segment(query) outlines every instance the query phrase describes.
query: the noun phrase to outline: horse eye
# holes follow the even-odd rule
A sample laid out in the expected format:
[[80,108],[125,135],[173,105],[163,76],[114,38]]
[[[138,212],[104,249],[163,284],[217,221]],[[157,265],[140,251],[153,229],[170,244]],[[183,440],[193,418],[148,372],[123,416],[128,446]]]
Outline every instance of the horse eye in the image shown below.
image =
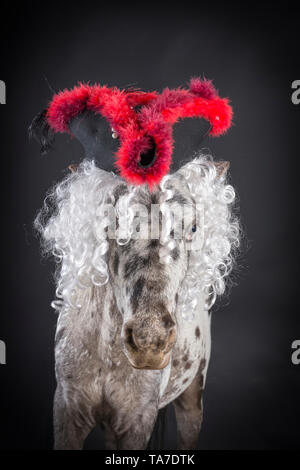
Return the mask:
[[195,223],[190,229],[189,227],[189,230],[187,234],[186,235],[186,239],[187,241],[191,241],[193,238],[193,234],[197,231],[197,227]]

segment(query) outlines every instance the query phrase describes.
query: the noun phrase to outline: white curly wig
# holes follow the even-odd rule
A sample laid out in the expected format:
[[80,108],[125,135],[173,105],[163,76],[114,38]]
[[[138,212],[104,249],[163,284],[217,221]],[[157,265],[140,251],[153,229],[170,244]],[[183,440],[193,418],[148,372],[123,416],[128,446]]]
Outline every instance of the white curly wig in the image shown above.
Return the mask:
[[[109,173],[98,168],[93,161],[84,160],[75,173],[70,174],[53,188],[46,198],[43,208],[35,219],[35,226],[41,235],[45,253],[54,255],[58,264],[56,275],[56,299],[52,305],[58,310],[67,305],[79,307],[77,299],[78,290],[93,286],[101,286],[108,282],[109,276],[106,258],[109,247],[106,230],[110,223],[109,217],[103,217],[102,207],[109,202],[114,203],[113,190],[124,181],[113,173]],[[239,246],[240,230],[238,218],[234,215],[233,206],[235,195],[233,187],[227,184],[225,175],[218,175],[216,166],[211,157],[200,155],[174,174],[166,176],[161,182],[160,189],[165,196],[162,206],[172,197],[172,183],[183,180],[196,204],[200,204],[203,209],[203,243],[201,249],[192,252],[187,273],[184,280],[179,297],[183,312],[194,312],[196,308],[198,293],[203,291],[208,299],[206,308],[211,308],[217,296],[224,293],[226,280],[233,267],[236,250]],[[128,192],[119,198],[116,204],[116,211],[119,217],[125,217],[129,228],[134,215],[128,209],[138,190],[149,190],[128,185]],[[124,244],[129,240],[117,239],[117,243]]]

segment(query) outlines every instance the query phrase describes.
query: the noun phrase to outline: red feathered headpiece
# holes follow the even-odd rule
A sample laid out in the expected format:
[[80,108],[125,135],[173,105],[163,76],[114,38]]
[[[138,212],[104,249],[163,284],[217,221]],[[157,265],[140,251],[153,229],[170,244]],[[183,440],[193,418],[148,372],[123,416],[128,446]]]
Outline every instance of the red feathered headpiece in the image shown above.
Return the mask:
[[[209,135],[216,136],[223,134],[230,127],[232,120],[232,109],[227,98],[220,98],[211,81],[195,78],[190,81],[188,89],[180,88],[171,90],[167,88],[160,93],[154,92],[146,92],[109,88],[105,86],[81,84],[70,90],[65,90],[55,95],[44,115],[51,130],[55,132],[68,132],[78,137],[77,133],[79,129],[80,138],[88,154],[91,141],[97,134],[101,152],[97,156],[104,164],[104,168],[117,168],[124,179],[130,183],[137,184],[148,183],[150,187],[160,182],[163,176],[169,172],[174,148],[173,131],[174,124],[185,118],[204,118],[209,124]],[[105,126],[110,139],[114,139],[114,147],[110,145],[105,135],[106,149],[113,150],[112,155],[105,151],[98,134],[99,128]],[[80,127],[84,123],[85,129],[83,137]],[[92,128],[88,116],[92,116]],[[180,159],[180,155],[176,155],[176,159]],[[98,114],[99,120],[95,120]],[[76,126],[72,125],[75,121]]]

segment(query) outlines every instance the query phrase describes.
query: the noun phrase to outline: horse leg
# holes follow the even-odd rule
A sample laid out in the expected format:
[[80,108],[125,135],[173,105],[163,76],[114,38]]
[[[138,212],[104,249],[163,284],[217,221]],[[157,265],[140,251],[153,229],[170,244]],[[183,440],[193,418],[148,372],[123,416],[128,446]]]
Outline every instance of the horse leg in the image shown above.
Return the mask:
[[106,423],[101,423],[102,426],[101,426],[104,432],[105,448],[107,450],[116,450],[117,448],[117,440],[116,435],[111,426],[110,426]]
[[174,405],[177,424],[178,440],[178,449],[185,450],[192,449],[196,449],[198,436],[200,431],[202,420],[203,410],[202,403],[203,381],[203,376],[200,370],[193,381],[187,388],[178,398],[173,401]]
[[58,385],[56,389],[54,401],[54,450],[78,450],[82,449],[85,439],[96,424],[91,421],[91,419],[87,420],[84,410],[76,409],[73,404],[72,408],[68,407],[63,396],[62,386]]
[[116,438],[116,448],[119,450],[141,450],[146,449],[154,427],[158,412],[158,410],[154,413],[151,411],[149,414],[148,410],[143,410],[141,414],[137,414],[136,418],[134,420],[130,420],[130,425],[127,425],[125,421],[129,417],[125,416],[121,418],[124,425],[118,426],[117,430],[114,426],[114,434]]

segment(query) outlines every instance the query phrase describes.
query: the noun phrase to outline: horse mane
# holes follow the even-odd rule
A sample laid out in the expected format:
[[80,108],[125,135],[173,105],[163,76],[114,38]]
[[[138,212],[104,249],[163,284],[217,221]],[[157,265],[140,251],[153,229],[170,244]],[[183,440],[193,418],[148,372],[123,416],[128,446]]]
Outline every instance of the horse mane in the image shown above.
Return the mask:
[[[110,222],[102,214],[102,207],[109,202],[115,203],[114,196],[115,188],[124,182],[120,177],[97,167],[94,161],[84,160],[76,172],[67,176],[52,189],[45,198],[44,204],[35,221],[35,227],[40,235],[44,254],[53,255],[57,263],[56,277],[56,299],[51,305],[59,311],[65,306],[80,307],[78,303],[78,290],[104,285],[109,281],[109,275],[106,257],[109,247],[105,232]],[[228,276],[233,268],[236,251],[239,245],[240,231],[238,219],[234,212],[235,190],[227,183],[225,175],[219,175],[211,157],[200,154],[175,173],[164,178],[160,184],[161,191],[172,191],[173,185],[183,184],[182,179],[194,201],[203,205],[205,219],[204,242],[200,251],[194,255],[181,289],[181,301],[183,309],[190,310],[195,298],[202,292],[209,299],[207,309],[212,306],[217,296],[224,293]],[[127,185],[127,192],[120,196],[116,204],[119,213],[124,214],[125,207],[130,207],[130,203],[137,191],[148,191],[148,188]],[[130,210],[126,220],[130,226]],[[115,240],[120,244],[125,243],[120,240]]]

